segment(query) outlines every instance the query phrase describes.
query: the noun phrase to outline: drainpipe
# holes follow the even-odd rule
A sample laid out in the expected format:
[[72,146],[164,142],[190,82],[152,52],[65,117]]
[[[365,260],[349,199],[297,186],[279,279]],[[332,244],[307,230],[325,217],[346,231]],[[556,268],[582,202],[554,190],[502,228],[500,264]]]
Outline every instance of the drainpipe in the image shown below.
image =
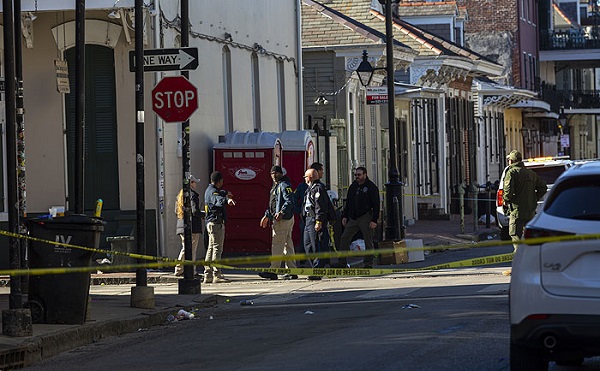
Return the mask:
[[296,34],[297,42],[297,56],[296,60],[297,68],[297,74],[298,98],[298,124],[297,130],[304,130],[303,123],[303,74],[302,51],[302,46],[301,29],[302,25],[301,14],[302,0],[296,0],[296,24],[297,36]]
[[[159,256],[163,257],[167,256],[166,246],[165,223],[165,182],[164,151],[164,124],[157,114],[155,116],[156,138],[156,148],[157,183],[157,206],[158,252]],[[161,37],[161,17],[159,0],[154,0],[154,9],[157,13],[154,17],[154,48],[163,48]],[[155,81],[155,86],[162,77],[161,72],[154,73]]]

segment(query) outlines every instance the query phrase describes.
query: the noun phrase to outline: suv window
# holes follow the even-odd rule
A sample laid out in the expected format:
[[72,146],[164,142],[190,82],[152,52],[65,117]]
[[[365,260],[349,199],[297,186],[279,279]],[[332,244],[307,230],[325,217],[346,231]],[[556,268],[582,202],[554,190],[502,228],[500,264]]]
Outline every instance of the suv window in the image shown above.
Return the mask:
[[532,170],[545,181],[548,185],[553,184],[557,181],[556,180],[566,169],[564,165],[557,166],[527,167]]
[[596,177],[577,177],[577,178],[566,180],[560,183],[557,188],[553,191],[552,198],[547,200],[545,208],[545,212],[550,215],[565,218],[583,220],[600,220],[600,197],[597,196],[600,194],[600,180]]

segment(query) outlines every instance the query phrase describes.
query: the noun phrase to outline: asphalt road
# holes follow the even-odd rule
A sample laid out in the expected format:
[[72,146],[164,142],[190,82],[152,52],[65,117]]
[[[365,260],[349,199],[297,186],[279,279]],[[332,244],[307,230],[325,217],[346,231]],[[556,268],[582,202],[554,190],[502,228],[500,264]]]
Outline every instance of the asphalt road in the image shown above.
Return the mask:
[[315,296],[267,305],[240,306],[237,302],[198,312],[198,319],[173,323],[117,338],[108,339],[53,358],[31,368],[43,370],[83,369],[90,370],[120,369],[125,370],[174,369],[186,370],[196,366],[206,370],[361,370],[369,369],[388,370],[415,369],[458,370],[491,370],[506,369],[508,364],[508,336],[507,295],[502,293],[503,284],[494,294],[446,295],[443,287],[437,287],[438,295],[431,293],[422,297],[368,297],[364,291],[344,291],[315,301]]
[[[195,319],[170,323],[123,336],[110,338],[60,355],[33,366],[30,370],[56,370],[75,369],[98,370],[187,370],[195,368],[209,370],[509,370],[509,336],[507,276],[487,275],[331,280],[323,290],[312,290],[306,282],[268,282],[264,284],[254,284],[261,294],[246,297],[232,296],[230,301],[209,309],[198,310]],[[598,369],[598,359],[587,360],[584,370]],[[277,294],[274,288],[290,284],[289,294]],[[239,299],[253,299],[254,305],[241,307]],[[550,370],[572,370],[551,364]]]

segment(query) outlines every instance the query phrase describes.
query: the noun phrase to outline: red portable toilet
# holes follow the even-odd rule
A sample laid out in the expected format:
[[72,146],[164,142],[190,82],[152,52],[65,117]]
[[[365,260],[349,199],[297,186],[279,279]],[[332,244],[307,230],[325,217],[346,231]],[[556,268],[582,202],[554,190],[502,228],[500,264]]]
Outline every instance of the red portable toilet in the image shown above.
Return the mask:
[[[282,166],[286,175],[290,178],[293,188],[296,189],[300,183],[304,182],[304,174],[306,170],[314,161],[314,144],[310,132],[305,130],[298,131],[287,131],[277,134],[282,143],[283,151],[283,157]],[[293,231],[293,240],[296,253],[304,251],[304,248],[300,246],[301,236],[300,237],[299,219],[297,215],[295,217],[295,223]]]
[[312,138],[309,131],[303,130],[298,131],[287,131],[277,134],[281,142],[283,149],[284,158],[282,165],[286,174],[290,179],[294,189],[302,182],[304,182],[303,176],[306,170],[314,161],[314,146]]
[[247,132],[243,133],[235,131],[226,135],[224,141],[213,146],[214,170],[222,173],[224,180],[224,189],[232,193],[237,205],[227,207],[227,213],[226,232],[224,246],[224,253],[237,255],[242,254],[254,255],[253,254],[271,253],[271,228],[260,228],[259,223],[268,205],[270,190],[272,186],[272,179],[270,175],[270,170],[273,165],[281,165],[282,155],[282,147],[281,142],[275,134],[262,132]]

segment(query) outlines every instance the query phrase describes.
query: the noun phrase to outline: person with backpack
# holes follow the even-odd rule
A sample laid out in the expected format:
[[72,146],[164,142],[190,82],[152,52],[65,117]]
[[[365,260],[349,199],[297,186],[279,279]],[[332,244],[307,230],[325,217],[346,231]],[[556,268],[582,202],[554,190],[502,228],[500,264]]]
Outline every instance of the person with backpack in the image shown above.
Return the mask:
[[[294,224],[294,203],[293,192],[289,177],[283,174],[283,169],[279,166],[273,166],[270,172],[273,182],[273,186],[270,192],[269,205],[264,215],[260,221],[261,228],[267,228],[270,221],[272,226],[272,245],[271,250],[273,256],[294,255],[294,246],[292,238],[292,232]],[[269,272],[262,272],[258,275],[263,278],[275,280],[278,279],[277,274]],[[289,260],[285,262],[285,268],[296,268],[295,261]],[[281,268],[281,261],[271,261],[270,268]],[[284,274],[283,279],[296,279],[299,277],[294,274]]]
[[[373,230],[376,228],[380,210],[380,199],[378,187],[368,178],[366,168],[361,166],[356,168],[354,172],[355,181],[350,186],[348,190],[346,204],[342,214],[342,224],[345,228],[341,238],[341,250],[349,251],[350,245],[355,234],[360,231],[362,234],[366,250],[373,250]],[[363,260],[365,268],[372,268],[373,262],[373,255],[366,255]],[[342,267],[347,267],[347,262],[346,258],[340,258],[338,261]]]

